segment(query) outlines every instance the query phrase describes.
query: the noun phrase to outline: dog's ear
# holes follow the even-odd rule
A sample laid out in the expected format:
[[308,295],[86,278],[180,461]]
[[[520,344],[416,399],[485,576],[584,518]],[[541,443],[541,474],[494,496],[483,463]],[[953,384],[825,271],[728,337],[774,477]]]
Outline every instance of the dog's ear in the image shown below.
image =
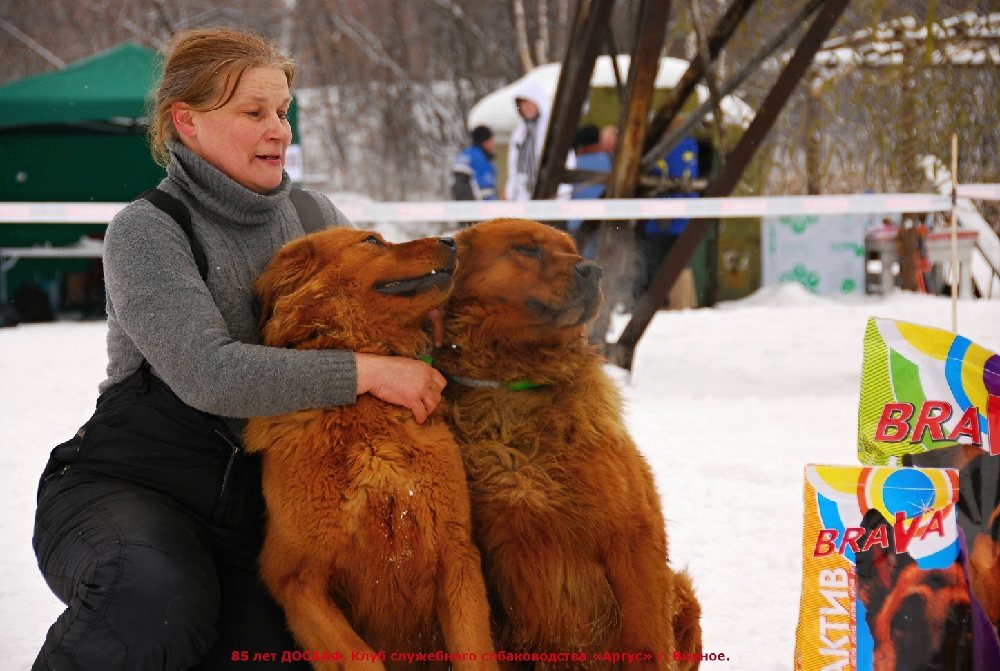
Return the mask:
[[477,226],[473,226],[463,229],[453,236],[456,246],[456,256],[457,262],[456,275],[463,270],[463,268],[471,265],[470,261],[470,257],[473,252],[474,242],[478,234]]
[[893,528],[878,509],[872,508],[866,512],[861,525],[865,532],[857,543],[861,551],[856,554],[856,562],[858,581],[858,594],[869,613],[878,613],[885,598],[893,588],[901,571],[914,561],[908,553],[897,554]]
[[261,332],[273,315],[276,304],[283,297],[292,293],[317,272],[321,266],[321,260],[311,239],[307,236],[290,242],[280,249],[272,259],[263,273],[258,277],[253,286],[259,312],[259,328]]

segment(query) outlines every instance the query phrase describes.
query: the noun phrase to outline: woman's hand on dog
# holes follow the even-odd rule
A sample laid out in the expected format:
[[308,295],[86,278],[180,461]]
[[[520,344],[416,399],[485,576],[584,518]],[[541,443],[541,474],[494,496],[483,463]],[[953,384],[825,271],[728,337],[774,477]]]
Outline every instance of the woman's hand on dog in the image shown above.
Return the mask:
[[447,383],[441,373],[422,361],[404,358],[361,353],[356,353],[357,381],[357,394],[370,393],[374,396],[389,403],[402,406],[411,410],[417,423],[423,423],[430,414],[441,401],[441,393]]

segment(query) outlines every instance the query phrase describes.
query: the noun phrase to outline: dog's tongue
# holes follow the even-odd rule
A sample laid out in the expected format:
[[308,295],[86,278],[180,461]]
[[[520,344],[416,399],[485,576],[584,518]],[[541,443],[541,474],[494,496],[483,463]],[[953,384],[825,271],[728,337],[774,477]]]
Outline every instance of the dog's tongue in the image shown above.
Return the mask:
[[432,329],[432,335],[434,346],[438,347],[442,346],[445,332],[444,328],[443,313],[441,309],[432,309],[427,315],[427,319],[431,325]]
[[444,272],[433,272],[430,274],[419,277],[376,284],[375,289],[381,293],[390,294],[414,295],[414,293],[429,290],[435,287],[442,287],[446,289],[450,286],[451,281],[451,277],[450,273]]

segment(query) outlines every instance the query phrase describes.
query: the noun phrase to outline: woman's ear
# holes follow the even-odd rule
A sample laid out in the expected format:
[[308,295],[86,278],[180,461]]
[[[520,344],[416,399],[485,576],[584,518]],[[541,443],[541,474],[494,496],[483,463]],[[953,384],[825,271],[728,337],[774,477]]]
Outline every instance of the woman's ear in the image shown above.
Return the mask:
[[172,121],[178,133],[182,136],[193,138],[197,137],[197,126],[194,119],[195,111],[185,103],[180,102],[176,102],[171,104],[171,111]]

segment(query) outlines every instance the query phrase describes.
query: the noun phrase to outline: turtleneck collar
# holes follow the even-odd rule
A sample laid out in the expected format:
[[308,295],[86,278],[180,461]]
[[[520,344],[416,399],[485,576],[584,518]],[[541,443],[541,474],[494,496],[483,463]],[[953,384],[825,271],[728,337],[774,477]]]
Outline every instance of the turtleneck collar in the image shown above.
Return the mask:
[[279,186],[264,194],[259,194],[239,184],[179,142],[170,142],[167,146],[172,156],[167,168],[168,176],[201,207],[214,217],[220,217],[231,223],[252,226],[265,224],[272,220],[273,212],[287,202],[292,183],[287,172],[283,172],[282,180]]

